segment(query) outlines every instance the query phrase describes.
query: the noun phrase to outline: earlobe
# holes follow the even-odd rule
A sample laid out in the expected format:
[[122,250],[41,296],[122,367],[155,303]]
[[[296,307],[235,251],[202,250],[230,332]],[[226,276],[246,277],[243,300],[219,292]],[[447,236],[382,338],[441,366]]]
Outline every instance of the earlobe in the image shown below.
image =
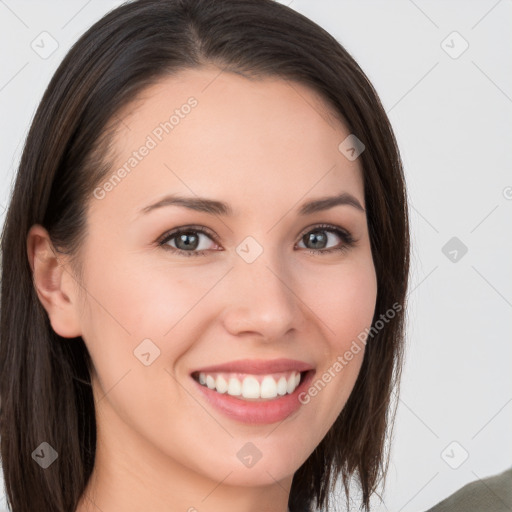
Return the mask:
[[53,246],[47,230],[39,225],[33,225],[29,231],[27,238],[27,253],[32,274],[34,287],[41,303],[48,314],[53,330],[62,337],[71,338],[81,335],[80,325],[77,308],[77,298],[75,292],[74,279],[69,268],[64,264],[62,258]]

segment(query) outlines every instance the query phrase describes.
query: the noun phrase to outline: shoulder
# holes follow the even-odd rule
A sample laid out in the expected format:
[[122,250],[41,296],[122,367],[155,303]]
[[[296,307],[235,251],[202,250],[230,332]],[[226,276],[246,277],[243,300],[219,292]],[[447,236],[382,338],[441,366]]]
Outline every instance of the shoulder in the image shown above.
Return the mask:
[[425,512],[508,512],[512,511],[512,467],[507,470],[499,474],[469,483],[453,494]]

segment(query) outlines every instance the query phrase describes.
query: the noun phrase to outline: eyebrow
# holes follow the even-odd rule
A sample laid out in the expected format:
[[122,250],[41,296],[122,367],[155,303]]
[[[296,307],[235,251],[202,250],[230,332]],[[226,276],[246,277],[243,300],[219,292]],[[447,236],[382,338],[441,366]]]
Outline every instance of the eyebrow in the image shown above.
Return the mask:
[[[157,202],[147,206],[139,210],[139,214],[146,214],[156,209],[169,206],[181,206],[195,211],[202,212],[213,215],[228,216],[234,216],[235,213],[229,204],[221,201],[198,197],[187,197],[175,195],[168,195]],[[346,205],[351,206],[365,214],[365,210],[358,200],[350,193],[344,192],[338,195],[311,200],[303,204],[297,213],[302,216],[309,215],[317,212],[324,211],[339,205]]]

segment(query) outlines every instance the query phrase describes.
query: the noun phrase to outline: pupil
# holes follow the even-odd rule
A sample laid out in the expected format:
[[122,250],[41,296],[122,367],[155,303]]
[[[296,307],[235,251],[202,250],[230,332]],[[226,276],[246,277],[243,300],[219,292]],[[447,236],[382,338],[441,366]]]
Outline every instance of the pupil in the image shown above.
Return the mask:
[[[191,249],[189,248],[196,249],[197,247],[198,242],[198,238],[197,236],[190,233],[183,233],[178,237],[177,242],[176,244],[179,249]],[[195,238],[195,242],[190,243],[186,241],[188,240],[186,239],[190,237]],[[180,247],[178,242],[183,242],[184,246],[185,247]]]
[[[319,235],[315,233],[319,233],[321,232],[316,232],[314,233],[310,233],[309,236],[309,241],[310,241],[314,244],[315,248],[315,249],[322,248],[324,247],[326,240],[326,239],[325,235],[321,234]],[[320,239],[320,247],[316,245]]]

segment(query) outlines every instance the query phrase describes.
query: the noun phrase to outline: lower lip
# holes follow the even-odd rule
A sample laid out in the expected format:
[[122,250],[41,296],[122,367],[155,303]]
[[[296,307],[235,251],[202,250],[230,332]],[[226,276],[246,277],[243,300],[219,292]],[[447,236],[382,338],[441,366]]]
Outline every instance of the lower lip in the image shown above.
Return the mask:
[[201,384],[194,379],[192,379],[197,385],[210,404],[227,416],[234,420],[248,424],[269,424],[284,420],[293,413],[299,410],[303,404],[299,401],[299,394],[308,386],[314,375],[314,369],[306,372],[298,387],[291,394],[287,394],[281,397],[265,401],[248,401],[223,393],[219,393]]

